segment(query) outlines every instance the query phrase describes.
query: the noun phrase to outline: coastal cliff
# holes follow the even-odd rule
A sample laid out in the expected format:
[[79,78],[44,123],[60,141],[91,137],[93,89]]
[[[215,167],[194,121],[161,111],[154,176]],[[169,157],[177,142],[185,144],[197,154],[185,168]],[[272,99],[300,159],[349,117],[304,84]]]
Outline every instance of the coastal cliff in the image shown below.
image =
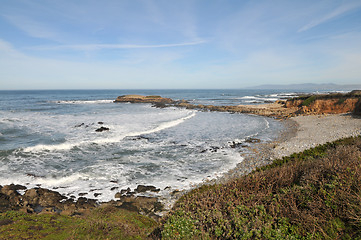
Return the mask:
[[361,90],[355,90],[346,94],[339,94],[341,93],[333,94],[311,95],[301,96],[296,98],[290,99],[285,102],[285,108],[297,108],[296,114],[302,114],[306,115],[311,114],[336,114],[352,112],[355,114],[360,115],[361,97]]

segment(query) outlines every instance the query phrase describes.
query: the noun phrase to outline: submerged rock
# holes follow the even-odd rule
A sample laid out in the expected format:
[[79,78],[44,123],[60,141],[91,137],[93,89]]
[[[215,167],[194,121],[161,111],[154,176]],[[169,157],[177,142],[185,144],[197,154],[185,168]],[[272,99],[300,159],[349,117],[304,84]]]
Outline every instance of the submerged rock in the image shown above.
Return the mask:
[[97,132],[109,131],[110,129],[106,127],[101,127],[95,130]]

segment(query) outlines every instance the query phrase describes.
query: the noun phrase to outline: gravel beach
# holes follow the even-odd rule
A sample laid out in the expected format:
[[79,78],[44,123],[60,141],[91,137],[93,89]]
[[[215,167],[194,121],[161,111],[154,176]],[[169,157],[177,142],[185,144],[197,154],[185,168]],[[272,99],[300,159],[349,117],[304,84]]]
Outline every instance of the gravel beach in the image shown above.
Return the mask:
[[289,155],[296,152],[300,152],[305,150],[327,142],[331,142],[341,138],[360,135],[361,133],[361,118],[353,116],[349,114],[335,114],[331,115],[317,115],[297,116],[290,119],[297,123],[298,129],[295,135],[286,141],[281,142],[275,146],[272,151],[274,159]]
[[334,141],[338,139],[353,136],[361,135],[361,118],[353,116],[350,114],[333,114],[331,115],[305,115],[293,117],[284,121],[285,129],[281,132],[276,140],[272,142],[256,144],[248,149],[248,151],[243,154],[242,153],[243,161],[238,164],[236,168],[231,170],[222,177],[215,181],[219,183],[223,183],[231,179],[245,175],[262,166],[270,164],[276,159],[309,149],[318,145]]

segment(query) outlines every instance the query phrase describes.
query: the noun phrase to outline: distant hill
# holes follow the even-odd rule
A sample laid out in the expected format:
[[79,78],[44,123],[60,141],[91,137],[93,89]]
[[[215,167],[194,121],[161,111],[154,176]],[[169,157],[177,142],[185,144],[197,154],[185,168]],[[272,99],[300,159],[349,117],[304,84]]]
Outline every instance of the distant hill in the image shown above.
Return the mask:
[[249,87],[246,89],[269,89],[290,90],[304,90],[323,91],[328,91],[326,90],[334,91],[338,90],[349,91],[359,89],[361,89],[361,84],[345,85],[340,85],[331,83],[323,84],[306,83],[302,84],[298,84],[280,85],[272,84],[255,86],[253,87]]

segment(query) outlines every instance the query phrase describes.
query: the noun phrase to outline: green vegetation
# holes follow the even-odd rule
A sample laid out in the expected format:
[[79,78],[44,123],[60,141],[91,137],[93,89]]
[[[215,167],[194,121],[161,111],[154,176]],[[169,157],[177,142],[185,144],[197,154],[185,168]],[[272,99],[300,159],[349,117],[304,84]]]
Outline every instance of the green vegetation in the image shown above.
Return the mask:
[[326,144],[279,160],[248,175],[222,185],[205,185],[190,192],[178,201],[161,230],[162,237],[166,239],[361,239],[361,137],[349,138]]
[[62,216],[58,214],[51,215],[45,214],[38,215],[12,211],[0,214],[0,239],[147,239],[149,235],[158,224],[153,220],[147,217],[129,211],[113,208],[99,208],[84,216]]
[[308,106],[317,99],[316,95],[313,95],[309,97],[302,102],[302,106]]
[[146,98],[151,98],[149,99],[159,98],[163,98],[160,96],[154,95],[150,95],[145,97]]

